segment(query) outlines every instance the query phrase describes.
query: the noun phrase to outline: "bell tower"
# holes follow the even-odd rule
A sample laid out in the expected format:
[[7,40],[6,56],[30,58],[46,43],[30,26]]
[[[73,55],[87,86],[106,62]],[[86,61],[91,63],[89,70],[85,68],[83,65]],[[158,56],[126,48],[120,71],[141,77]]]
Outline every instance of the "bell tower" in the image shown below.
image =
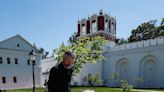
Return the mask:
[[104,13],[101,9],[98,14],[94,14],[90,16],[87,17],[89,18],[83,18],[82,20],[78,20],[77,27],[77,38],[80,38],[86,36],[92,36],[90,37],[97,36],[102,36],[106,38],[106,39],[110,41],[115,42],[116,36],[116,21],[115,17],[112,16],[106,13]]

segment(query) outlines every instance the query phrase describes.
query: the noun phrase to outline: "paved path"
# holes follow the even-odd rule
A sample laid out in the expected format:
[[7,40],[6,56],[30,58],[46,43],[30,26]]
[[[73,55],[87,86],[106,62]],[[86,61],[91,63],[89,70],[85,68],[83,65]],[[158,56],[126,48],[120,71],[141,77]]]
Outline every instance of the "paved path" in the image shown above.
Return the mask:
[[159,91],[147,90],[138,90],[134,89],[131,91],[135,91],[144,92],[164,92],[164,91]]
[[[132,91],[137,92],[164,92],[164,91],[159,91],[151,90],[147,90],[137,89],[139,90],[135,89],[132,89]],[[122,89],[117,89],[120,90]]]

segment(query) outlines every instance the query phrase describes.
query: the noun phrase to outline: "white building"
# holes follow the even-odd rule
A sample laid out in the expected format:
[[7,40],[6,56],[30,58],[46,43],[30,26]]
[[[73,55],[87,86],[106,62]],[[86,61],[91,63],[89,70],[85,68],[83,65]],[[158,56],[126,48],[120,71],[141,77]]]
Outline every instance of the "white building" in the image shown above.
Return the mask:
[[32,86],[32,66],[28,55],[31,50],[35,50],[34,51],[37,55],[35,63],[35,73],[36,85],[37,87],[41,86],[41,67],[39,66],[41,59],[41,52],[40,54],[36,47],[32,45],[27,41],[19,35],[17,35],[0,42],[0,89],[10,89],[27,88],[31,88]]

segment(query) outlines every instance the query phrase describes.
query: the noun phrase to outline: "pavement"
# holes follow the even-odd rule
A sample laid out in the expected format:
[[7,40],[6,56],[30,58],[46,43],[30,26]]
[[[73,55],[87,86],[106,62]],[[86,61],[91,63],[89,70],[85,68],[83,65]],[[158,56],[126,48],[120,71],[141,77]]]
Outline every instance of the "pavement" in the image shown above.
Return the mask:
[[135,91],[144,92],[164,92],[164,91],[159,91],[147,90],[138,90],[134,89],[131,91]]

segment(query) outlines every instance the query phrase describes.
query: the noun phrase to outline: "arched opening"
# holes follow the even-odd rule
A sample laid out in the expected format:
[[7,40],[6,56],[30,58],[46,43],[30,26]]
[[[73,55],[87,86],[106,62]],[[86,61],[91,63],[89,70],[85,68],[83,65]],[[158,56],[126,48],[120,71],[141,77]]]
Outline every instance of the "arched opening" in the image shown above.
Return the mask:
[[128,75],[129,77],[129,63],[127,62],[122,62],[120,65],[120,70],[119,71],[120,75],[120,79],[123,80],[127,80],[128,81],[129,80]]
[[146,88],[151,88],[155,87],[156,81],[156,77],[157,73],[156,75],[157,71],[156,73],[157,69],[157,58],[153,56],[147,56],[143,58],[140,63],[140,78],[144,79],[143,80],[142,86]]
[[119,73],[119,79],[122,80],[130,81],[130,67],[129,60],[124,58],[125,59],[121,59],[117,61],[116,66],[116,72]]

